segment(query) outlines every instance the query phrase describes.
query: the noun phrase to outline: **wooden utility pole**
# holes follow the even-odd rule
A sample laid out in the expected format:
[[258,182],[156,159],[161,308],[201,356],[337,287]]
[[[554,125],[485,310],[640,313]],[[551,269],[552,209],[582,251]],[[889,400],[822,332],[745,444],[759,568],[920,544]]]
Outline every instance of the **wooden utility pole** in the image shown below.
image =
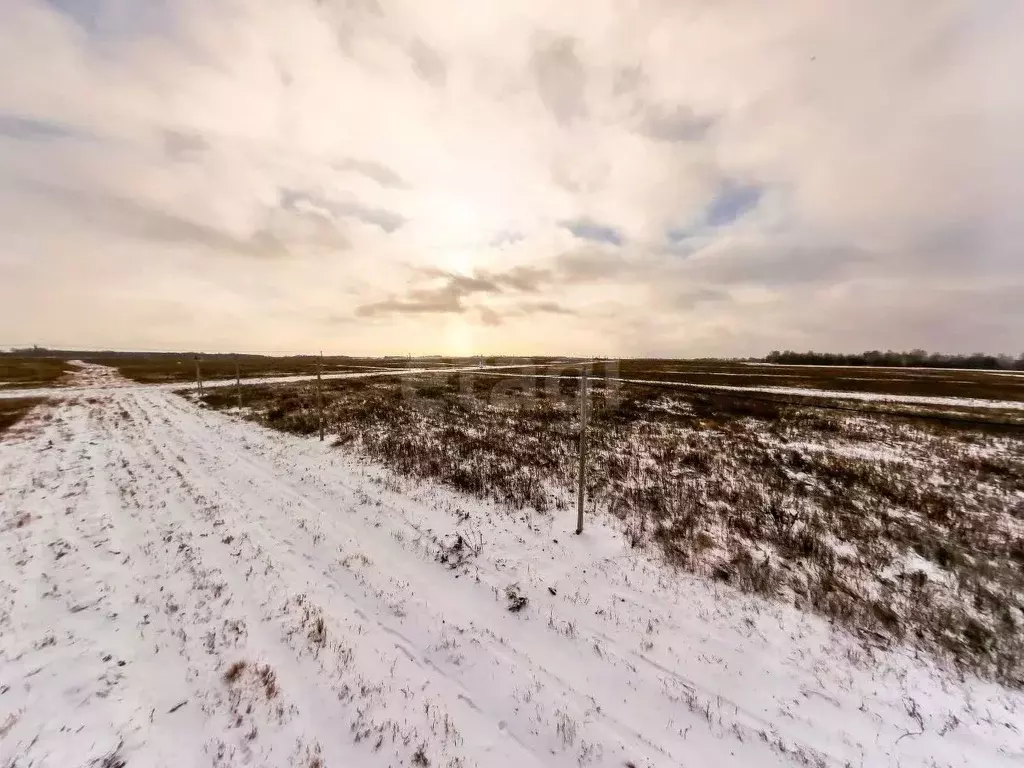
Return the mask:
[[578,494],[576,535],[581,534],[583,529],[583,519],[585,500],[587,453],[587,418],[588,384],[587,380],[588,372],[586,365],[581,369],[580,386],[580,428]]
[[200,361],[199,354],[195,356],[196,373],[197,391],[200,398],[203,396],[203,388],[200,369]]
[[236,371],[236,385],[237,407],[240,413],[242,406],[242,399],[240,381],[240,368],[237,354],[235,355]]
[[321,383],[322,353],[321,350],[317,368],[317,403],[319,426],[319,440],[323,442],[324,436],[323,404]]

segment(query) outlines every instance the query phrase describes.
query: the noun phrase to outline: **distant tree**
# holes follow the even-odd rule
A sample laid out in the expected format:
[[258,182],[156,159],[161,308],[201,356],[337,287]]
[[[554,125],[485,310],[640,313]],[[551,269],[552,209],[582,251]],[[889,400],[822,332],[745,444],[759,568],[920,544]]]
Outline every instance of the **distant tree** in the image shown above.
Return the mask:
[[1024,370],[1024,353],[1015,360],[1009,354],[994,355],[977,352],[969,355],[948,355],[937,353],[928,353],[922,349],[914,349],[906,352],[872,350],[856,354],[783,351],[773,350],[763,360],[769,363],[795,365],[826,365],[899,367],[903,366],[945,368]]

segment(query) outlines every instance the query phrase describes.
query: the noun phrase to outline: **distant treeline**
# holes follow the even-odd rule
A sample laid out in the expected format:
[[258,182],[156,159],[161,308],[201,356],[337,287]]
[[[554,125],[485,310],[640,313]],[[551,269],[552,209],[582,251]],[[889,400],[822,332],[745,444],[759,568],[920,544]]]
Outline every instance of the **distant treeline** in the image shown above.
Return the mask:
[[878,366],[898,367],[902,366],[940,368],[989,369],[1000,370],[1024,370],[1024,353],[1016,358],[1009,355],[993,355],[978,353],[966,355],[949,355],[916,350],[905,352],[875,350],[856,354],[783,351],[776,351],[771,352],[764,361],[770,363],[797,365]]

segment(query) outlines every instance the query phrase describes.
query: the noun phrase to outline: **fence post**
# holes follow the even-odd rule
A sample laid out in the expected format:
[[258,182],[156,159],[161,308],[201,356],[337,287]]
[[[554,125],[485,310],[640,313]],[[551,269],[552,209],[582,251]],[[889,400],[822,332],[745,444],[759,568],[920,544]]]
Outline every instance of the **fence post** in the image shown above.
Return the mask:
[[200,369],[200,360],[199,355],[195,355],[196,374],[197,392],[199,397],[201,398],[203,394],[203,388]]
[[576,535],[581,534],[583,529],[583,517],[584,511],[587,461],[587,418],[588,384],[587,380],[588,372],[586,365],[581,369],[580,386],[580,418],[578,492]]
[[317,403],[319,427],[319,440],[324,441],[324,430],[323,405],[321,384],[322,350],[321,352],[317,367]]
[[236,373],[236,385],[237,407],[240,413],[242,407],[242,399],[240,383],[240,368],[237,354],[235,355]]

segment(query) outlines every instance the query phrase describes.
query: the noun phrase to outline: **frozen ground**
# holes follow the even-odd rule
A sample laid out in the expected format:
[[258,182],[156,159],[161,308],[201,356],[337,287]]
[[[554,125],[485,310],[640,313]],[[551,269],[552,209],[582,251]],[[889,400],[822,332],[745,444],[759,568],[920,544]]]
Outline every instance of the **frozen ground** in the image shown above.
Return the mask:
[[88,398],[68,390],[65,400],[37,410],[0,445],[0,766],[397,766],[519,766],[1020,765],[1024,757],[1024,695],[937,669],[906,651],[872,651],[806,614],[671,572],[626,545],[613,529],[596,520],[577,538],[567,516],[514,514],[431,485],[408,483],[315,440],[284,435],[201,409],[163,390],[128,386],[108,371],[86,369]]
[[[70,395],[93,395],[96,390],[127,386],[139,389],[174,391],[195,386],[195,382],[177,381],[155,384],[142,384],[123,378],[115,368],[89,363],[79,360],[69,360],[69,364],[79,369],[76,374],[54,386],[42,387],[0,389],[0,399],[12,399],[28,397],[64,397]],[[284,384],[315,380],[316,374],[281,375],[269,374],[263,376],[237,379],[233,378],[210,379],[203,382],[203,389],[235,387],[238,383],[244,386],[269,383]],[[321,374],[322,380],[371,378],[382,376],[410,376],[438,370],[436,366],[431,368],[417,367],[386,368],[363,366],[352,366],[367,368],[363,371]],[[542,369],[554,367],[566,367],[564,362],[544,364],[511,364],[486,366],[486,370],[500,371],[512,369]],[[475,365],[470,367],[447,367],[443,370],[448,374],[479,371],[480,367]]]
[[[692,389],[731,392],[762,393],[800,397],[815,397],[825,399],[956,407],[979,409],[1024,410],[1024,401],[1014,401],[971,398],[910,395],[791,387],[771,386],[760,387],[707,384],[657,379],[619,378],[607,380],[624,384],[641,384]],[[483,371],[475,371],[479,375],[519,377],[521,373],[492,372],[490,368]],[[540,379],[563,379],[576,378],[562,375],[541,374],[534,377]]]
[[[795,397],[941,407],[1024,411],[1024,401],[959,397],[931,396],[777,386],[738,386],[628,377],[603,379],[601,369],[597,366],[598,379],[625,384],[644,384],[700,390],[740,393],[764,393]],[[137,384],[119,377],[115,369],[76,361],[69,361],[84,370],[59,387],[11,389],[0,390],[0,398],[49,397],[72,395],[92,395],[97,387],[128,386],[153,390],[176,391],[196,386],[181,381],[157,384]],[[516,378],[522,375],[524,369],[538,379],[576,379],[557,373],[552,374],[536,373],[545,369],[567,369],[572,363],[562,361],[548,364],[515,364],[445,368],[445,374],[465,372],[474,374]],[[405,368],[369,368],[365,371],[323,374],[322,380],[409,376],[438,371],[436,368],[409,367]],[[315,375],[271,375],[239,380],[243,386],[271,383],[284,384],[313,380]],[[204,389],[234,387],[236,379],[224,378],[204,382]],[[744,374],[709,372],[705,375],[755,377],[762,376],[771,378],[773,374]],[[1024,376],[1017,373],[982,371],[985,375],[994,374],[1016,376]],[[701,375],[706,372],[688,371],[686,375]],[[806,378],[791,373],[788,378]]]

